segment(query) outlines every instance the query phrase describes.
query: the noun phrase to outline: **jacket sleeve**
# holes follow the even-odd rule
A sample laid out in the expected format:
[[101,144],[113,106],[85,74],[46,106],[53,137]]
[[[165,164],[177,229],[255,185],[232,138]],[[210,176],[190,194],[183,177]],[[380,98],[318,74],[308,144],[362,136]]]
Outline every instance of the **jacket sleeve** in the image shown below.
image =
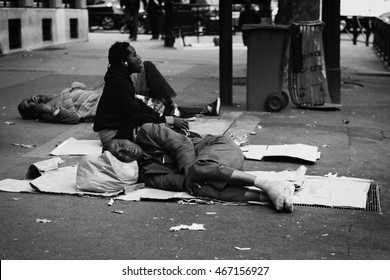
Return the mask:
[[148,124],[144,124],[138,132],[136,139],[136,143],[142,147],[142,148],[147,147],[151,148],[160,149],[165,152],[171,154],[174,158],[180,171],[183,171],[184,167],[189,165],[193,163],[195,159],[195,151],[194,146],[191,140],[187,137],[176,132],[169,128],[164,125],[160,125],[149,123]]
[[40,120],[41,120],[45,122],[53,123],[72,124],[76,124],[80,122],[80,119],[76,112],[61,107],[59,113],[55,116],[52,115],[48,113],[42,113],[40,116]]
[[165,123],[165,117],[160,117],[159,114],[142,102],[135,98],[135,92],[133,87],[130,82],[126,80],[124,81],[122,80],[116,84],[115,92],[122,110],[124,111],[129,121],[133,122],[136,126],[140,126],[146,123]]

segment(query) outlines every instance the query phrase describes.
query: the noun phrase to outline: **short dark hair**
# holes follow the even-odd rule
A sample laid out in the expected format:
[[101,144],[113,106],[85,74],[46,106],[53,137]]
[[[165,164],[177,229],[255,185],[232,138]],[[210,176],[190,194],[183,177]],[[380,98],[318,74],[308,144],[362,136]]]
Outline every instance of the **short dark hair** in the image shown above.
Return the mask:
[[32,119],[36,119],[36,117],[35,113],[33,109],[25,106],[23,104],[23,100],[18,106],[18,110],[20,115],[21,115],[23,119],[31,120]]
[[104,143],[103,144],[102,149],[102,153],[106,152],[104,151],[109,151],[109,146],[112,139],[110,139]]
[[119,63],[123,61],[127,61],[127,58],[129,54],[128,47],[131,45],[127,42],[116,42],[110,47],[108,55],[108,60],[110,64],[117,63]]

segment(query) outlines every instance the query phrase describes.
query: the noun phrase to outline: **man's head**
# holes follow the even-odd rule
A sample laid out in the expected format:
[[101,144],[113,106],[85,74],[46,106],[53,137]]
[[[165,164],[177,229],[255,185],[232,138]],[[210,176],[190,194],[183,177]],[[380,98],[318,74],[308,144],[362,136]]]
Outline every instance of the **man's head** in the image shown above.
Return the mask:
[[107,150],[108,151],[119,160],[123,162],[130,162],[135,160],[139,160],[142,157],[143,153],[142,148],[136,144],[128,140],[122,139],[112,139],[108,141],[103,145],[103,152]]
[[37,113],[35,110],[36,105],[39,103],[45,103],[45,99],[43,95],[39,95],[35,96],[31,96],[23,99],[21,103],[18,106],[18,110],[23,119],[36,119],[37,117]]
[[130,73],[140,73],[142,68],[141,60],[140,56],[138,56],[134,48],[127,42],[116,42],[110,47],[108,57],[109,64],[117,64],[119,63],[127,67]]

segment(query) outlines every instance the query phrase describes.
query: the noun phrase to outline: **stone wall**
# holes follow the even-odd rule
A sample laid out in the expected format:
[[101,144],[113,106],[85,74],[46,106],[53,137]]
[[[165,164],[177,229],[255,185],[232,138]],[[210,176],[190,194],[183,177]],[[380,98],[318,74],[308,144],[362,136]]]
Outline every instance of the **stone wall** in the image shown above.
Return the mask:
[[[30,50],[69,42],[88,41],[88,12],[85,4],[87,0],[76,0],[76,9],[70,9],[58,8],[62,5],[62,1],[58,0],[52,1],[53,8],[31,8],[31,1],[25,0],[24,7],[10,7],[0,9],[0,54],[6,54],[12,52],[24,50]],[[43,19],[51,19],[51,39],[43,38]],[[10,29],[10,22],[16,21],[20,21],[20,28]],[[11,42],[20,35],[20,44],[16,47]],[[71,36],[71,23],[78,22],[73,30]]]

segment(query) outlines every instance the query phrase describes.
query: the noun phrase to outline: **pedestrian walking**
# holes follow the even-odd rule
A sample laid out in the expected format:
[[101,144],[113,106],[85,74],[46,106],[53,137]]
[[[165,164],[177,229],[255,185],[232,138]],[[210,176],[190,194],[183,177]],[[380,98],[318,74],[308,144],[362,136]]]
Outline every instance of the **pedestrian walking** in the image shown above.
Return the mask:
[[159,39],[160,31],[159,32],[158,18],[162,11],[162,0],[148,0],[147,7],[147,11],[149,20],[150,28],[152,35],[151,40],[154,40]]
[[[132,42],[137,40],[138,26],[138,18],[140,6],[140,2],[141,0],[121,0],[120,3],[121,6],[125,15],[125,19],[129,32],[129,38]],[[146,0],[142,0],[142,1],[145,6],[146,4]]]

